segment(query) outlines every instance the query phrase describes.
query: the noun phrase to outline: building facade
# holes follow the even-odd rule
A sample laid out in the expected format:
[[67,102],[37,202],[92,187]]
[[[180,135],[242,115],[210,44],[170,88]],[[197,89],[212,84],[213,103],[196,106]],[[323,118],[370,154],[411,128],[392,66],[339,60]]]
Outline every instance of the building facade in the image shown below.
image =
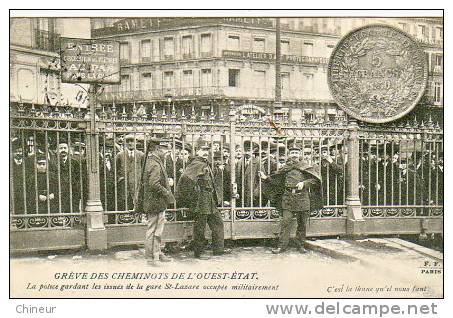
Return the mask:
[[48,103],[54,105],[61,99],[61,83],[59,79],[59,65],[58,61],[59,55],[59,40],[62,29],[62,25],[58,19],[48,18],[14,18],[10,20],[10,100],[13,102],[21,102],[35,104],[44,104]]
[[[82,19],[52,18],[48,17],[42,18],[10,18],[10,101],[14,103],[29,104],[39,107],[40,105],[86,107],[86,101],[83,97],[86,87],[62,83],[60,76],[61,67],[60,62],[60,36],[86,37],[90,33],[89,24]],[[78,26],[77,31],[66,26]]]
[[[272,112],[275,98],[275,58],[276,42],[275,19],[267,18],[127,18],[123,19],[95,18],[91,20],[92,37],[120,41],[121,84],[106,87],[100,101],[104,105],[121,105],[126,108],[142,106],[155,108],[160,111],[183,111],[210,114],[225,114],[232,102],[247,115]],[[329,57],[339,39],[352,29],[371,23],[382,23],[401,28],[416,38],[423,47],[429,60],[430,74],[426,97],[423,101],[423,107],[438,110],[443,107],[443,84],[442,80],[443,58],[443,20],[438,18],[306,18],[281,18],[281,75],[283,114],[292,120],[320,118],[330,120],[344,115],[336,106],[329,92],[327,84],[327,68]]]

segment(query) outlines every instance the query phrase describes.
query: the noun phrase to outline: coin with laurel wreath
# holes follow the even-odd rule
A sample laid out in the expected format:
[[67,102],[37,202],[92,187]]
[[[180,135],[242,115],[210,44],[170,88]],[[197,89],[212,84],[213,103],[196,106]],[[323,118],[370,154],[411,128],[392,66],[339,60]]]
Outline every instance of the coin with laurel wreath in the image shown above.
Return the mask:
[[350,32],[341,39],[333,51],[329,61],[328,74],[328,82],[330,91],[335,101],[347,114],[361,121],[373,123],[386,123],[400,118],[409,113],[416,105],[424,94],[427,82],[428,70],[427,60],[423,51],[415,40],[403,31],[390,26],[373,24],[359,28]]

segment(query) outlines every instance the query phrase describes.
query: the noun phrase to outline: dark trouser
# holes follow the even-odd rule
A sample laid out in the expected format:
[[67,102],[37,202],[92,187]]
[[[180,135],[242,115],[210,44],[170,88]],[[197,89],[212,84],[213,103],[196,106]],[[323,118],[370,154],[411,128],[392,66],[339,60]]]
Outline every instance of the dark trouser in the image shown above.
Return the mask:
[[208,224],[210,229],[212,232],[212,238],[213,252],[223,252],[224,248],[224,227],[223,220],[219,212],[216,208],[211,214],[203,214],[199,213],[195,215],[194,234],[194,251],[195,255],[200,255],[204,248],[205,238],[205,233],[206,223]]
[[294,217],[296,217],[297,225],[296,235],[295,242],[297,247],[303,247],[304,242],[306,238],[306,224],[309,217],[310,213],[309,211],[292,211],[284,209],[282,211],[283,217],[282,215],[279,244],[279,248],[286,249],[288,248],[291,229],[292,225],[294,221]]

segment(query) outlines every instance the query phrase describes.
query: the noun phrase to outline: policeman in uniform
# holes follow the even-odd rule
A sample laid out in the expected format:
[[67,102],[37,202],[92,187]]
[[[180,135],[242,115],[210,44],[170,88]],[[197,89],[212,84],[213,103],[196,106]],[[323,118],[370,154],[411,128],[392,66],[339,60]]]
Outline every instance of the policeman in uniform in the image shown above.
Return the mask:
[[201,146],[197,152],[195,157],[188,165],[181,177],[178,183],[176,193],[178,205],[182,207],[187,207],[193,212],[195,220],[193,232],[194,242],[194,256],[197,258],[203,258],[201,255],[205,245],[205,232],[206,224],[208,224],[212,232],[213,255],[221,255],[232,251],[224,248],[224,229],[223,220],[217,207],[221,204],[222,194],[215,181],[214,174],[208,161],[209,153],[209,146]]
[[296,244],[299,252],[305,253],[304,242],[306,238],[306,225],[311,209],[315,208],[311,197],[317,194],[317,201],[322,203],[321,192],[321,180],[319,171],[319,167],[315,167],[307,162],[301,162],[301,150],[295,143],[289,150],[288,160],[283,168],[277,172],[267,177],[261,170],[260,176],[269,187],[274,189],[274,194],[277,193],[279,203],[278,206],[282,216],[279,243],[279,248],[272,250],[273,254],[282,253],[288,250],[290,233],[295,217],[297,221]]

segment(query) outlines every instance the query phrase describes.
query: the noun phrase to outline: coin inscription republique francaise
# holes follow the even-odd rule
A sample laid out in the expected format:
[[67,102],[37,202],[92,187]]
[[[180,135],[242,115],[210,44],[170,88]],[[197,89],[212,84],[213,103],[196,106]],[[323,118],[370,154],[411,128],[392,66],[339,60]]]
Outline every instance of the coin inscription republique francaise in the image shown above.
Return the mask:
[[330,58],[328,72],[328,81],[330,92],[337,103],[347,114],[361,121],[373,123],[383,123],[392,121],[400,118],[412,110],[424,94],[427,81],[428,71],[427,61],[424,53],[419,46],[409,35],[393,27],[382,25],[368,25],[355,30],[346,35],[337,45]]

